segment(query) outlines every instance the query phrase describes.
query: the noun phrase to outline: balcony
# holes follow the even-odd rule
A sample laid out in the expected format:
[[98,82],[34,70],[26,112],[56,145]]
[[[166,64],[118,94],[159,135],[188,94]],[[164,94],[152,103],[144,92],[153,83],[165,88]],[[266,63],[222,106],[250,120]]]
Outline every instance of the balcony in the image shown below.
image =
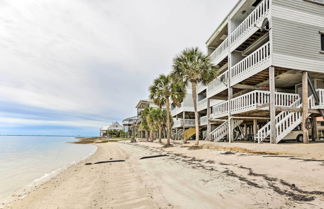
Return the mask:
[[180,107],[174,107],[171,111],[171,115],[174,117],[179,114],[183,113],[184,112],[194,112],[194,110],[193,106],[185,105],[183,105],[183,102]]
[[[257,90],[232,99],[231,98],[230,102],[227,101],[216,105],[212,107],[213,111],[211,115],[212,118],[219,118],[226,117],[230,108],[231,114],[237,114],[257,110],[268,110],[270,101],[270,91],[261,91]],[[299,99],[299,95],[295,94],[276,92],[275,95],[275,106],[280,107],[290,107],[293,103]]]
[[228,101],[224,101],[226,102],[222,102],[212,107],[212,111],[211,118],[219,118],[224,117],[228,115],[228,103],[229,105]]
[[248,38],[252,35],[257,31],[260,29],[255,25],[259,25],[264,19],[268,14],[270,10],[270,0],[263,0],[252,12],[236,29],[232,32],[230,37],[231,47],[231,51],[233,51],[239,46]]
[[216,65],[217,65],[224,59],[228,56],[229,39],[227,37],[215,50],[210,56],[210,60]]
[[270,42],[268,42],[262,46],[251,54],[236,64],[232,67],[231,68],[231,85],[234,85],[258,73],[267,68],[271,66],[270,59],[271,55]]
[[204,99],[203,99],[197,102],[197,108],[198,112],[203,110],[206,109],[207,109],[207,98],[206,98]]
[[204,117],[200,117],[200,126],[206,126],[208,123],[208,117],[206,116],[202,116]]
[[193,119],[173,119],[173,128],[179,128],[183,127],[187,128],[191,127],[195,127],[195,120]]
[[201,83],[200,82],[197,86],[197,92],[199,93],[206,89],[207,87],[207,86]]
[[207,97],[210,98],[210,97],[219,93],[227,89],[228,85],[227,87],[228,81],[229,72],[228,70],[226,71],[220,75],[218,77],[208,84]]

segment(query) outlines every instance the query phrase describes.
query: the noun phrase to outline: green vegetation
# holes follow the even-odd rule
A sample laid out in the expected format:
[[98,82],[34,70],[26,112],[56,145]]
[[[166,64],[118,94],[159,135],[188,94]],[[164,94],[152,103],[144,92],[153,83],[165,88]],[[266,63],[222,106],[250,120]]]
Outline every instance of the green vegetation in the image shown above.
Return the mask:
[[156,79],[154,80],[153,84],[150,88],[150,97],[153,101],[154,103],[160,107],[165,106],[166,110],[166,115],[167,137],[167,145],[170,145],[171,133],[172,129],[171,124],[172,124],[171,109],[170,105],[171,101],[172,100],[175,105],[180,105],[184,97],[185,93],[185,86],[183,82],[178,82],[178,79],[177,79],[171,75],[161,75]]
[[162,141],[162,131],[163,129],[166,125],[167,115],[166,110],[164,110],[160,108],[145,108],[141,114],[141,119],[140,130],[142,130],[146,131],[146,136],[150,135],[149,136],[150,140],[155,140],[158,135],[159,142],[161,143]]

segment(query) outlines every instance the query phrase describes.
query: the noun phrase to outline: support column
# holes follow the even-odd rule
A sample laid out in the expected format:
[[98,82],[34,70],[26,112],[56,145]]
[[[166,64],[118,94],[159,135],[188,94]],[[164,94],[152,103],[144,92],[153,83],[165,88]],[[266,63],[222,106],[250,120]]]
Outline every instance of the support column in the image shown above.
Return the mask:
[[275,102],[275,69],[272,65],[269,69],[269,81],[270,99],[270,103],[269,107],[270,115],[270,143],[275,144],[277,135],[276,132],[276,124],[275,119],[276,115]]
[[243,128],[244,134],[244,140],[247,140],[248,137],[246,136],[248,135],[247,132],[247,125],[245,121],[244,126],[244,130]]
[[316,117],[312,117],[312,141],[314,142],[318,140],[318,132],[317,121]]
[[211,124],[209,118],[210,120],[210,113],[211,115],[210,111],[211,113],[210,106],[210,100],[211,99],[207,98],[207,133],[206,140],[209,141],[210,141],[211,137],[210,136],[211,128]]
[[[253,136],[256,137],[257,133],[257,121],[255,118],[253,121]],[[260,141],[257,142],[260,143]]]
[[234,88],[230,87],[228,89],[228,103],[229,101],[228,108],[228,135],[229,143],[231,143],[233,139],[233,121],[231,117],[231,111],[230,102],[233,97],[233,89]]
[[309,142],[309,135],[306,123],[307,123],[308,113],[308,78],[308,74],[307,72],[303,72],[302,79],[302,123],[303,139],[303,143],[308,144]]
[[184,136],[185,128],[185,112],[183,112],[183,117],[182,115],[183,122],[182,120],[183,125],[182,123],[183,134],[182,132],[183,137],[183,141],[186,142],[185,135]]

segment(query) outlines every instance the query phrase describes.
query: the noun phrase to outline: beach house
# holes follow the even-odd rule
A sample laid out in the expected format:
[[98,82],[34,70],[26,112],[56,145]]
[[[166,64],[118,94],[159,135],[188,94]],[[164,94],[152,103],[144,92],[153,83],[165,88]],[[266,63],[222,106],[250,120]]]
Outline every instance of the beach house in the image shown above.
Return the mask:
[[173,124],[172,128],[173,132],[173,138],[179,140],[184,138],[188,139],[194,135],[195,133],[195,120],[193,104],[192,93],[191,87],[189,84],[186,88],[186,94],[180,106],[176,106],[173,102],[171,105],[171,114],[173,118]]
[[145,131],[138,130],[138,128],[141,122],[140,118],[142,111],[146,108],[158,108],[158,106],[154,104],[155,103],[151,100],[141,100],[137,103],[136,108],[137,112],[137,116],[136,116],[138,120],[136,121],[135,128],[135,129],[139,131],[136,133],[138,137],[143,138],[148,136],[145,136]]
[[[215,141],[249,141],[278,143],[293,131],[299,128],[305,143],[309,142],[309,132],[315,133],[311,137],[316,140],[316,117],[324,115],[324,0],[240,0],[207,41],[208,54],[212,61],[219,69],[220,75],[205,87],[201,86],[198,93],[201,126],[205,125],[207,130],[207,139]],[[214,102],[219,99],[223,102]]]
[[123,130],[123,126],[121,125],[117,122],[113,122],[111,125],[104,127],[103,126],[100,130],[100,136],[103,137],[108,137],[108,131],[117,130],[117,131],[121,131]]

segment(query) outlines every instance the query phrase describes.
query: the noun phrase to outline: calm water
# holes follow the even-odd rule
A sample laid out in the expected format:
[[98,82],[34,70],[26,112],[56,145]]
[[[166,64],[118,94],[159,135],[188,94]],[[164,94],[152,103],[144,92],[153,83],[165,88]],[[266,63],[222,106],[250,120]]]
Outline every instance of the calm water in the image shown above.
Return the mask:
[[74,138],[64,137],[25,136],[0,136],[0,202],[1,202],[10,197],[17,192],[46,180],[68,166],[81,160],[93,153],[97,148],[93,145],[81,145],[66,143],[66,142],[75,140]]

